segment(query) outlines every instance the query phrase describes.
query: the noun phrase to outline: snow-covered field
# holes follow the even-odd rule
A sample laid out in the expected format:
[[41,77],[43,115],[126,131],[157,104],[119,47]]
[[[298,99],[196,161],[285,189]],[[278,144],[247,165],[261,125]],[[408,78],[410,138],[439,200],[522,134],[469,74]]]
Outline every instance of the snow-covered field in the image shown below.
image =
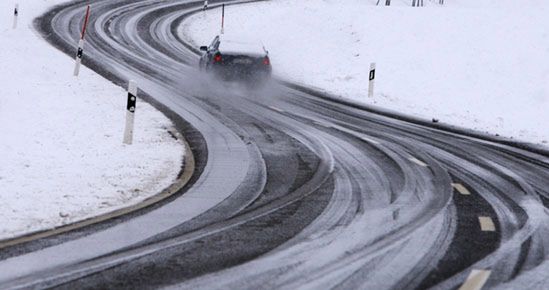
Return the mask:
[[[410,7],[411,1],[392,1],[392,7],[375,6],[377,0],[278,0],[268,2],[226,7],[225,31],[248,38],[261,39],[269,51],[274,71],[279,77],[310,85],[343,97],[430,120],[434,117],[442,122],[549,146],[549,48],[549,0],[447,0],[445,6],[437,5],[438,1],[424,0],[426,7],[418,8]],[[215,9],[194,16],[182,25],[181,33],[190,35],[196,45],[208,44],[220,30],[220,9]],[[372,61],[377,63],[376,89],[374,98],[367,98],[369,66]]]
[[165,116],[146,103],[138,102],[137,106],[134,145],[126,146],[122,144],[125,117],[126,95],[125,91],[83,67],[79,79],[72,76],[74,61],[47,44],[32,28],[32,20],[50,6],[65,1],[61,0],[19,0],[20,10],[19,22],[16,30],[12,29],[14,1],[0,1],[0,48],[0,165],[0,240],[31,232],[46,229],[84,219],[137,203],[160,192],[176,179],[183,162],[184,147],[182,143],[173,139],[168,132],[174,126]]

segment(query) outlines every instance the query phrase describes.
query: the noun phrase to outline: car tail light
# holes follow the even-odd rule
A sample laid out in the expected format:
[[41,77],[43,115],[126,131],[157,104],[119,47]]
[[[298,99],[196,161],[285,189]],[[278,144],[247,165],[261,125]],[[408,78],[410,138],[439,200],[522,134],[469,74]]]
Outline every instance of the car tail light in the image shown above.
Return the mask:
[[222,58],[221,54],[217,53],[214,57],[214,63],[220,63],[222,62]]
[[264,56],[266,57],[263,59],[263,64],[266,65],[270,65],[270,60],[268,56]]

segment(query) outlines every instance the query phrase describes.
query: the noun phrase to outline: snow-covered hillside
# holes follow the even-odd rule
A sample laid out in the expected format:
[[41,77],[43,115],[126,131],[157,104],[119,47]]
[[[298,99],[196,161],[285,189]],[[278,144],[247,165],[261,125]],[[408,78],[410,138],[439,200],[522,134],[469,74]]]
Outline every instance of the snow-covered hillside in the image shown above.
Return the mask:
[[[411,1],[392,1],[392,7],[375,6],[377,0],[346,0],[342,1],[324,0],[305,0],[299,1],[282,0],[226,7],[225,29],[231,33],[261,39],[269,50],[275,73],[280,77],[311,85],[341,96],[369,104],[428,119],[435,118],[442,122],[547,145],[549,132],[549,1],[537,0],[518,1],[512,0],[446,0],[445,6],[437,5],[438,1],[424,0],[426,7],[418,8],[410,7]],[[190,34],[197,45],[208,44],[220,29],[220,9],[194,15],[181,28],[181,34]],[[367,98],[368,72],[371,62],[377,62],[376,94],[372,99]]]
[[146,103],[139,102],[137,106],[134,146],[122,145],[126,104],[126,91],[116,86],[87,69],[82,67],[80,78],[73,78],[74,61],[42,40],[32,28],[32,20],[53,5],[65,1],[21,0],[18,28],[12,29],[14,1],[0,1],[0,47],[0,175],[0,239],[49,228],[72,222],[140,202],[144,199],[160,192],[175,180],[182,165],[183,144],[173,139],[168,132],[174,126],[165,116]]

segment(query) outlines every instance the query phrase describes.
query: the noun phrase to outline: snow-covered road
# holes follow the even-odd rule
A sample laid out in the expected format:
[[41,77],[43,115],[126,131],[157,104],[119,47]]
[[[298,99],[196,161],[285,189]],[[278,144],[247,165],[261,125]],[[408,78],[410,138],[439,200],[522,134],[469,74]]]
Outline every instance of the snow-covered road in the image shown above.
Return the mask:
[[[188,121],[203,138],[198,142],[191,142],[198,161],[196,179],[179,195],[139,216],[121,221],[111,228],[97,228],[95,232],[75,237],[60,235],[62,242],[53,246],[23,247],[0,260],[0,288],[36,288],[57,287],[63,289],[95,288],[258,289],[262,288],[305,289],[333,288],[348,289],[456,289],[464,284],[474,288],[503,286],[545,290],[549,284],[546,276],[549,241],[549,152],[529,151],[485,138],[445,131],[430,125],[377,114],[368,109],[302,88],[275,83],[253,91],[234,83],[220,83],[199,73],[197,69],[197,48],[185,41],[178,32],[181,22],[192,13],[200,13],[202,2],[154,0],[132,1],[102,0],[94,4],[96,16],[92,20],[88,50],[93,61],[87,63],[93,69],[118,81],[130,78],[138,80],[152,99]],[[55,9],[40,19],[40,28],[49,42],[71,53],[85,7],[81,1]]]

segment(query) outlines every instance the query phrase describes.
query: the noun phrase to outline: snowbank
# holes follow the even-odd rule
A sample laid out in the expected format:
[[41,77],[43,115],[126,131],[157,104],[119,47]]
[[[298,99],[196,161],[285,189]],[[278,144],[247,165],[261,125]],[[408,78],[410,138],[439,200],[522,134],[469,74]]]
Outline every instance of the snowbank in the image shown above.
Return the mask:
[[[261,39],[270,53],[274,73],[283,78],[310,85],[347,98],[428,119],[435,118],[442,122],[516,138],[530,142],[547,144],[549,137],[549,19],[549,1],[539,0],[518,1],[512,0],[448,0],[446,6],[439,6],[437,1],[424,1],[427,7],[417,8],[408,6],[411,1],[394,1],[391,7],[375,6],[376,0],[356,0],[334,1],[303,0],[299,1],[281,0],[277,1],[226,7],[225,30],[233,34],[240,33],[245,37]],[[219,31],[219,8],[192,17],[181,26],[180,33],[190,36],[197,45],[208,44]],[[376,94],[371,100],[367,96],[369,62],[377,62]]]
[[82,67],[80,78],[71,77],[75,62],[50,46],[33,31],[32,20],[50,6],[64,1],[19,0],[20,12],[18,29],[12,30],[12,15],[15,1],[2,1],[0,5],[0,44],[2,48],[0,55],[0,240],[73,222],[134,204],[160,192],[175,180],[182,166],[184,149],[183,144],[173,139],[168,132],[174,126],[165,116],[144,102],[137,103],[135,140],[133,146],[123,146],[122,141],[124,127],[126,92],[87,69]]

